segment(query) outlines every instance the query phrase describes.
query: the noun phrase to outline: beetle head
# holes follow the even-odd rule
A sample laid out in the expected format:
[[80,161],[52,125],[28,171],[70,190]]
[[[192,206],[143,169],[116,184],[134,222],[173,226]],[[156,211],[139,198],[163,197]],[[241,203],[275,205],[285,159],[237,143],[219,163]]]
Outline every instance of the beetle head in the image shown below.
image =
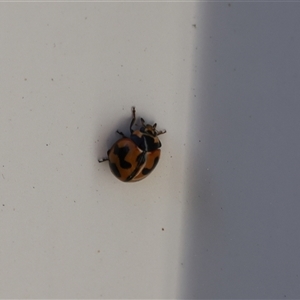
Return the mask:
[[141,118],[142,127],[141,127],[140,131],[149,135],[153,136],[157,136],[158,131],[156,129],[157,124],[155,123],[154,125],[146,124],[143,118]]

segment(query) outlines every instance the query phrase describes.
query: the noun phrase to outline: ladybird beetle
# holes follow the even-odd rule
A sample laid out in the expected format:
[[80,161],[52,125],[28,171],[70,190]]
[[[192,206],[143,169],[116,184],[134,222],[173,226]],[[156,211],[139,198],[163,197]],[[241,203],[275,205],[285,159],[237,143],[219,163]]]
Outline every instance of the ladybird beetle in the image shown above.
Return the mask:
[[151,173],[156,166],[159,160],[161,143],[158,136],[167,132],[165,130],[159,131],[156,130],[157,123],[153,125],[145,124],[144,118],[141,118],[142,127],[138,130],[133,130],[132,128],[136,119],[135,115],[136,111],[134,106],[132,109],[132,119],[130,125],[130,130],[131,134],[130,137],[126,137],[122,132],[118,131],[116,132],[122,136],[107,152],[107,158],[102,158],[99,162],[109,161],[109,165],[112,172],[119,180],[126,182],[135,182],[143,179]]

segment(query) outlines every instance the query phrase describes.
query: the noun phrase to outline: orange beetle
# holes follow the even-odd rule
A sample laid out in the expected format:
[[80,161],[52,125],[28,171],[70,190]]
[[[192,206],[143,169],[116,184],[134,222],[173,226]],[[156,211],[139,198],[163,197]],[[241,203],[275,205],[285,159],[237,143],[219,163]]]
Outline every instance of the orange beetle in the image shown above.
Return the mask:
[[159,160],[161,143],[158,136],[167,132],[165,130],[159,131],[156,130],[156,123],[153,125],[145,124],[144,118],[141,118],[142,127],[138,130],[134,131],[132,127],[136,119],[135,114],[136,112],[134,106],[132,109],[132,119],[130,125],[130,130],[131,134],[130,137],[126,137],[122,132],[116,131],[122,136],[107,152],[108,157],[98,160],[100,162],[109,161],[109,165],[112,172],[119,180],[126,182],[135,182],[143,179],[153,171]]

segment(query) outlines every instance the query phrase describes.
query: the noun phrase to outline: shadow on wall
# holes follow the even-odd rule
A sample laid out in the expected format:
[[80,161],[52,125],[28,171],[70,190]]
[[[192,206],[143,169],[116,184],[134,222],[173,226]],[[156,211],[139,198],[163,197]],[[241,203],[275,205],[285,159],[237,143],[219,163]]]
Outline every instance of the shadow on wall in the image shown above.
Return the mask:
[[298,235],[300,228],[300,189],[299,185],[300,169],[299,115],[300,109],[299,66],[300,40],[298,30],[300,23],[297,13],[300,8],[300,3],[199,3],[198,35],[195,47],[195,80],[191,96],[190,129],[193,133],[190,143],[190,157],[186,201],[182,245],[180,298],[222,298],[300,298],[300,263],[299,256],[300,240]]

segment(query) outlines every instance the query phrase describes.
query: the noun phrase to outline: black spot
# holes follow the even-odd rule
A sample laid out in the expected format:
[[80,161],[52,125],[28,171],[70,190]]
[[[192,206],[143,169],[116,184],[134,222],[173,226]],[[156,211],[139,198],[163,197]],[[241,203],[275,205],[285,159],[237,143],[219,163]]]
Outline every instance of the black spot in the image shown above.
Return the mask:
[[149,168],[144,168],[142,171],[143,176],[144,175],[147,175],[155,168],[158,163],[159,159],[159,157],[156,157],[154,161],[154,163],[152,167],[153,168],[147,169]]
[[136,159],[137,163],[138,167],[139,166],[145,163],[145,152],[143,152],[139,154]]
[[134,178],[135,174],[132,174],[126,178],[125,182],[129,182],[130,181]]
[[114,154],[118,156],[120,163],[121,168],[126,169],[127,169],[131,168],[132,164],[126,161],[125,160],[126,155],[128,154],[130,150],[128,146],[126,146],[119,148],[117,144],[114,148]]
[[137,161],[137,165],[135,169],[126,179],[126,181],[131,181],[136,175],[140,169],[142,164],[144,164],[145,160],[145,152],[141,152],[143,153],[139,154],[136,160]]
[[109,165],[112,172],[116,177],[120,178],[121,176],[121,175],[116,165],[117,164],[111,163],[109,161]]

